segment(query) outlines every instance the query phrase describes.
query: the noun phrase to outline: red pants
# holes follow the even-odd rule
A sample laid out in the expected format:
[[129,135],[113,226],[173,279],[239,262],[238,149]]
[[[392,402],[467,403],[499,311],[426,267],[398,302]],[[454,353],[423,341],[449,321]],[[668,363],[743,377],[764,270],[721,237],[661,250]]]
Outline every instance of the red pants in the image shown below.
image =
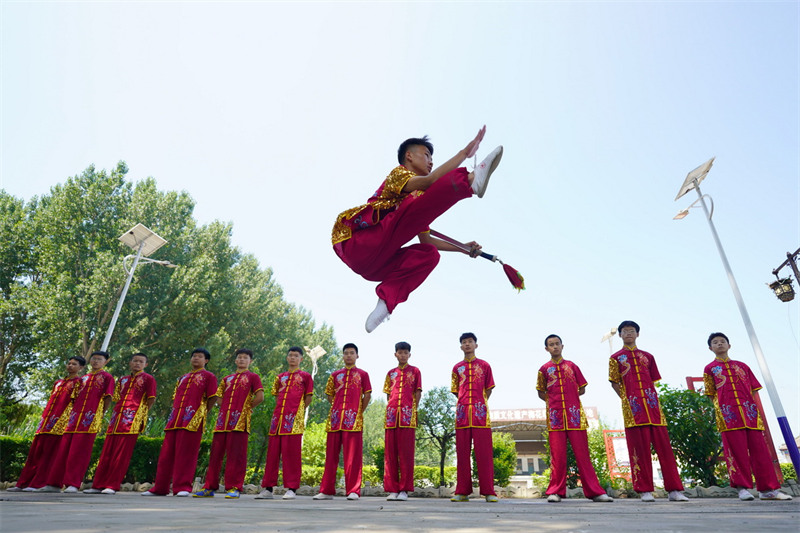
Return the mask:
[[422,284],[439,262],[439,252],[433,245],[420,243],[402,247],[420,233],[426,231],[432,222],[457,202],[472,195],[472,190],[468,180],[468,171],[464,168],[457,168],[438,179],[420,197],[409,197],[394,211],[387,214],[376,225],[354,231],[351,238],[334,246],[335,252],[353,271],[368,280],[381,282],[376,289],[377,296],[386,302],[389,313],[393,312],[397,305],[407,300],[410,293]]
[[[261,486],[265,488],[270,488],[277,485],[279,466],[282,462],[283,474],[283,485],[286,489],[297,490],[300,485],[302,469],[301,463],[302,451],[302,434],[295,435],[275,435],[269,437],[268,448],[264,475]],[[337,464],[338,462],[338,451],[337,453]]]
[[571,445],[576,460],[584,496],[590,499],[605,493],[600,484],[596,473],[590,459],[587,432],[583,430],[551,431],[547,432],[550,447],[551,475],[550,482],[546,492],[547,495],[556,494],[562,497],[566,497],[567,451],[567,439]]
[[209,461],[204,488],[216,491],[219,487],[219,482],[223,459],[226,458],[226,464],[224,478],[225,491],[233,489],[243,490],[245,476],[247,465],[247,453],[249,433],[242,431],[232,431],[230,432],[215,432],[212,441]]
[[164,495],[169,494],[171,481],[173,493],[192,490],[193,482],[202,436],[202,430],[194,431],[183,429],[166,430],[159,457],[155,482],[150,491],[155,494]]
[[17,481],[16,486],[20,488],[32,487],[35,488],[40,488],[46,485],[50,466],[58,450],[62,435],[46,434],[37,434],[33,438],[26,461]]
[[779,489],[780,485],[770,456],[765,441],[762,431],[749,429],[741,429],[721,432],[725,457],[729,473],[731,486],[741,488],[753,488],[752,480],[754,475],[759,493]]
[[330,495],[335,494],[335,486],[340,450],[343,450],[343,456],[346,494],[354,493],[360,495],[361,489],[362,473],[363,436],[361,431],[336,431],[327,433],[325,468],[319,492]]
[[492,436],[491,428],[456,428],[457,481],[454,493],[458,495],[470,495],[472,491],[472,466],[471,449],[473,445],[478,473],[480,495],[496,495],[494,489],[494,474]]
[[629,453],[634,492],[650,492],[654,490],[651,453],[651,443],[659,459],[665,490],[669,492],[674,490],[683,491],[683,486],[678,471],[677,466],[666,426],[645,425],[625,429],[627,445]]
[[50,472],[47,478],[47,485],[59,487],[66,486],[72,486],[80,488],[90,462],[93,445],[96,437],[96,433],[66,433],[62,436],[56,456],[51,465]]
[[107,488],[118,491],[128,469],[135,445],[139,434],[112,434],[106,436],[102,451],[93,479],[92,488],[97,489],[103,489]]
[[385,430],[384,479],[384,490],[389,493],[408,492],[413,492],[414,486],[415,442],[415,428],[395,428]]

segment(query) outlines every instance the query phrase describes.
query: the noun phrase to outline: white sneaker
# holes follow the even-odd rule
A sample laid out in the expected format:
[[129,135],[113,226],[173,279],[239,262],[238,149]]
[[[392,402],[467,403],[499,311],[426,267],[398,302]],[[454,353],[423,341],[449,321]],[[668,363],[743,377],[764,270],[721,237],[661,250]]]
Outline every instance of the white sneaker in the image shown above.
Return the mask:
[[288,488],[282,497],[283,500],[292,500],[296,498],[296,494],[294,490]]
[[601,494],[597,496],[596,496],[591,500],[594,502],[614,502],[613,498],[606,494]]
[[91,488],[83,490],[83,493],[88,494],[97,494],[101,493],[101,490],[100,489]]
[[393,492],[388,494],[386,500],[389,501],[397,501],[398,499],[398,493]]
[[383,299],[379,299],[374,310],[370,314],[367,318],[365,325],[365,329],[369,334],[373,331],[382,323],[387,320],[390,316],[386,303]]
[[351,493],[347,496],[347,500],[354,501],[359,499],[361,497],[357,494],[355,493]]
[[255,496],[255,499],[272,499],[274,498],[273,493],[272,491],[266,488],[264,488],[259,494]]
[[187,497],[191,494],[190,493],[189,491],[180,491],[177,493],[173,495],[176,497]]
[[8,487],[6,490],[6,492],[20,492],[24,490],[20,487],[14,486],[12,487]]
[[116,493],[116,491],[114,489],[106,488],[101,491],[102,494],[111,495],[117,494]]
[[743,488],[740,488],[738,494],[738,498],[742,501],[752,501],[756,498],[747,489]]
[[407,501],[408,499],[408,495],[406,491],[401,491],[397,496],[397,501]]
[[333,499],[333,495],[323,494],[325,493],[320,492],[320,493],[316,495],[311,499],[316,500],[331,500]]
[[683,492],[677,490],[669,491],[668,497],[668,501],[672,501],[685,502],[689,501],[689,498],[682,493]]
[[547,497],[547,502],[553,503],[557,503],[561,501],[561,499],[560,495],[556,494],[552,494]]
[[37,492],[39,489],[32,487],[26,487],[21,490],[24,492]]
[[38,492],[51,493],[61,492],[61,488],[49,485],[44,486],[38,489],[34,489]]
[[142,497],[143,496],[156,496],[156,494],[148,490],[149,491],[147,491],[140,493]]
[[774,491],[764,492],[760,493],[759,496],[761,500],[792,500],[791,496],[781,492],[778,490],[772,490]]
[[78,492],[78,488],[74,486],[68,486],[62,491],[65,493],[76,493]]
[[503,147],[499,146],[494,150],[473,170],[474,176],[472,187],[473,192],[481,199],[484,195],[491,175],[498,165],[502,157],[503,151]]
[[644,502],[649,502],[647,503],[655,502],[655,499],[651,492],[642,492],[641,494],[640,492],[641,501]]

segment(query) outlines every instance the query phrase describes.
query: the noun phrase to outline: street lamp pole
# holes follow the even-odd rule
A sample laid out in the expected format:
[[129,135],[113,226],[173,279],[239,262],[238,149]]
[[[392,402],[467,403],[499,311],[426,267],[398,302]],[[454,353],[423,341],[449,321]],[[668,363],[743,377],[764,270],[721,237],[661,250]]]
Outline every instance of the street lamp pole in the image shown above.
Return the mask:
[[785,413],[771,374],[740,291],[723,248],[704,197],[700,190],[699,183],[705,177],[713,162],[713,157],[710,161],[690,173],[676,200],[692,188],[696,190],[699,202],[705,214],[729,281],[758,363],[783,436],[791,457],[795,472],[800,476],[800,452],[794,444],[795,440]]
[[141,257],[144,241],[139,246],[131,269],[126,280],[123,290],[119,298],[109,326],[102,344],[101,351],[107,351],[107,350],[121,310],[129,288],[135,271]]

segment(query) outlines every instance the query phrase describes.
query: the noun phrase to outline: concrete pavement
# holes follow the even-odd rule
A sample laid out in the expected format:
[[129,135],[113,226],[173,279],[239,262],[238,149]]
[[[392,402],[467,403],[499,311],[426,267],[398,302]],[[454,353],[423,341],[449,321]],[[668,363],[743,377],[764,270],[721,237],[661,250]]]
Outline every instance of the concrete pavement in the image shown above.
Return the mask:
[[642,503],[638,500],[619,499],[612,503],[593,503],[583,499],[570,499],[554,504],[541,499],[503,499],[493,505],[477,499],[467,503],[453,503],[446,499],[412,498],[405,502],[388,502],[383,498],[365,497],[357,501],[349,501],[339,497],[331,501],[313,501],[309,496],[300,496],[295,500],[255,500],[252,495],[244,495],[238,500],[227,500],[221,493],[212,499],[165,497],[143,497],[136,493],[119,493],[115,495],[8,493],[0,493],[0,531],[64,533],[111,531],[275,531],[330,532],[361,530],[385,532],[402,531],[460,532],[509,531],[612,531],[616,533],[652,531],[668,532],[725,531],[797,531],[800,523],[800,499],[787,502],[767,501],[742,502],[728,498],[704,498],[682,503],[659,499],[654,503]]

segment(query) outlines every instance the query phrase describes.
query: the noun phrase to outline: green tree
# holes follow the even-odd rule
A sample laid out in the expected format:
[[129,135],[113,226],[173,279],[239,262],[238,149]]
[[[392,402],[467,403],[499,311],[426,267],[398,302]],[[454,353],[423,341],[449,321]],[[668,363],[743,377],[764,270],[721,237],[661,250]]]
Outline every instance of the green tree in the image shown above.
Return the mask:
[[[496,485],[503,487],[508,486],[511,476],[515,474],[517,461],[516,445],[512,434],[507,432],[494,432],[492,436],[493,444],[494,481]],[[472,472],[477,472],[476,466]]]
[[417,442],[426,442],[431,444],[438,453],[439,461],[439,485],[443,486],[445,482],[445,467],[448,457],[454,452],[455,436],[455,409],[456,399],[447,387],[438,387],[428,390],[422,397],[418,411],[418,417]]
[[683,477],[696,480],[704,486],[718,485],[716,471],[718,463],[723,456],[721,439],[715,425],[715,414],[713,404],[710,398],[702,394],[685,389],[676,389],[663,384],[658,384],[661,407],[666,419],[671,442]]

